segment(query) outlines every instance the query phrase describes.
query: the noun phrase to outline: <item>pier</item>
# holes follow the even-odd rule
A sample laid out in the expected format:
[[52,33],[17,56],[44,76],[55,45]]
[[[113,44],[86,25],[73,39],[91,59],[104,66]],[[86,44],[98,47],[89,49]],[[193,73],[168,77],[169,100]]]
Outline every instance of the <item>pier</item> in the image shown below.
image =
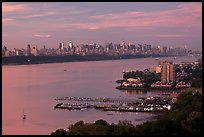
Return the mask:
[[141,100],[139,99],[140,100],[132,99],[124,99],[114,98],[110,98],[102,97],[104,98],[98,97],[93,98],[89,97],[56,97],[55,100],[60,101],[75,101],[80,102],[78,101],[83,102],[94,102],[92,103],[101,102],[116,103],[128,103],[137,102]]

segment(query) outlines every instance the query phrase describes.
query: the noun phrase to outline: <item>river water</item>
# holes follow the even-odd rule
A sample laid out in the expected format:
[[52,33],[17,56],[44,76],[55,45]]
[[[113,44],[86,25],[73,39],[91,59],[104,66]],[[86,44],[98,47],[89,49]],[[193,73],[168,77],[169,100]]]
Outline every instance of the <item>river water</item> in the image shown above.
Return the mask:
[[[69,96],[76,97],[102,97],[134,99],[147,96],[156,95],[161,91],[156,92],[146,91],[148,92],[136,91],[122,91],[115,89],[116,85],[115,80],[122,79],[123,71],[142,70],[158,65],[158,61],[153,58],[144,58],[140,59],[113,60],[103,61],[75,62],[45,64],[29,65],[6,66],[2,66],[2,134],[39,134],[44,135],[49,134],[59,128],[66,129],[69,125],[81,120],[88,122],[94,122],[95,120],[102,119],[106,120],[110,123],[118,123],[119,120],[130,120],[134,125],[139,124],[152,119],[156,115],[152,113],[119,112],[111,112],[112,115],[108,112],[89,109],[85,111],[75,110],[73,111],[54,109],[54,105],[57,103],[54,99],[57,97]],[[175,60],[171,57],[166,57],[162,58],[159,58],[159,60],[173,60],[174,63],[179,63],[185,61],[191,62],[197,60],[197,58],[185,57],[179,57]],[[24,120],[22,119],[23,111],[28,117]]]

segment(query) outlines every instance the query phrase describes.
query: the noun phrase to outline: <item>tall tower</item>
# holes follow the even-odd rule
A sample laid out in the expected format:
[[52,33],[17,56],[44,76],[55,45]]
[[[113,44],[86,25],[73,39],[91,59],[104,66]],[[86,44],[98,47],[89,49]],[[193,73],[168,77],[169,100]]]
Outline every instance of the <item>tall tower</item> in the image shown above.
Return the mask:
[[27,46],[27,56],[30,56],[31,54],[31,48],[29,43]]
[[64,48],[64,43],[63,42],[59,44],[61,45],[59,46],[60,50],[63,50]]
[[175,67],[173,63],[174,62],[163,61],[161,65],[161,82],[163,83],[168,82],[172,81],[171,82],[175,81]]
[[59,52],[60,54],[63,53],[64,49],[64,43],[62,43],[64,42],[60,43],[59,48]]
[[72,41],[69,41],[69,48],[72,49],[73,48],[73,44]]

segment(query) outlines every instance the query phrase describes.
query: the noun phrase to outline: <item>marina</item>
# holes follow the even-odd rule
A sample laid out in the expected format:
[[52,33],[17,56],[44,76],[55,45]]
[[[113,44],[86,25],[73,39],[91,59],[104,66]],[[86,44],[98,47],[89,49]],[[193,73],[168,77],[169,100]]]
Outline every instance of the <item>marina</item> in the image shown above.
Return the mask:
[[60,109],[75,110],[79,110],[83,111],[89,109],[89,108],[93,108],[97,110],[110,111],[115,111],[134,112],[160,112],[166,110],[170,110],[171,106],[173,100],[175,100],[175,97],[165,96],[166,97],[151,97],[141,98],[137,100],[132,99],[128,99],[108,98],[91,98],[71,97],[58,97],[54,100],[61,101],[60,103],[58,102],[54,107],[54,109]]
[[117,103],[126,103],[133,102],[137,101],[136,102],[140,100],[131,99],[129,99],[119,98],[121,99],[117,98],[110,98],[102,97],[104,98],[98,97],[93,98],[87,97],[56,97],[55,100],[60,101],[58,100],[63,101],[76,101],[91,102],[102,102]]

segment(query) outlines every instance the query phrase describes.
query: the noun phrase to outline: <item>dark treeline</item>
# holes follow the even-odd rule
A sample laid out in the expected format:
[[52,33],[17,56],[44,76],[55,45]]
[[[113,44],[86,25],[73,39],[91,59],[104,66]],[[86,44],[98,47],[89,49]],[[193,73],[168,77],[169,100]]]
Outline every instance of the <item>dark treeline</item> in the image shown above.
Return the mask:
[[98,120],[94,122],[96,123],[84,123],[83,121],[79,121],[74,124],[75,125],[69,125],[68,130],[62,129],[58,129],[54,132],[51,133],[51,135],[202,135],[202,90],[194,89],[191,88],[180,94],[177,99],[177,102],[173,104],[171,111],[167,111],[163,114],[161,118],[157,120],[146,122],[142,124],[135,126],[128,122],[123,121],[119,121],[118,125],[113,123],[109,124],[107,121],[103,120]]
[[[150,55],[127,55],[117,56],[99,55],[87,55],[83,56],[79,55],[69,55],[65,56],[16,56],[6,57],[2,57],[2,65],[18,65],[35,64],[52,63],[70,62],[81,61],[90,61],[107,60],[126,59],[141,58],[150,57]],[[153,57],[163,57],[163,55],[156,55]]]

